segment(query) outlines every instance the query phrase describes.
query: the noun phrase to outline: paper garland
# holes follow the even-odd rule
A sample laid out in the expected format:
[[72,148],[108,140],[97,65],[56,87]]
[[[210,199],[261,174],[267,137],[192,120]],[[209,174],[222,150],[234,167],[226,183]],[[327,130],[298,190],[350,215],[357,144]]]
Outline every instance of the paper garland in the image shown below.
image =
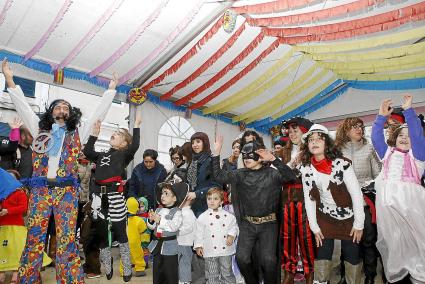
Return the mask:
[[175,63],[169,68],[162,73],[162,74],[151,81],[143,87],[146,91],[150,89],[162,81],[168,76],[175,73],[183,65],[190,59],[197,54],[199,49],[209,41],[219,30],[223,23],[223,19],[221,16],[216,22],[203,36],[192,48],[188,51]]
[[400,57],[404,56],[417,54],[421,54],[425,53],[425,42],[421,42],[419,43],[397,47],[368,51],[363,51],[348,53],[317,53],[309,54],[313,60],[320,61],[340,61],[347,62],[365,60],[383,59]]
[[[285,29],[278,29],[264,28],[264,33],[269,36],[275,36],[283,38],[284,43],[289,44],[298,44],[308,42],[313,42],[337,40],[355,37],[384,31],[392,29],[413,21],[425,20],[425,13],[421,13],[413,16],[401,17],[394,21],[390,20],[386,22],[371,25],[367,26],[368,22],[354,21],[337,24],[333,27],[329,26],[320,26],[304,28],[294,28],[295,32],[301,31],[303,33],[299,35],[286,36],[285,32],[292,33]],[[351,27],[351,22],[356,23],[360,26],[359,28]],[[343,31],[328,32],[332,30],[338,30],[340,29]],[[314,33],[317,29],[318,33]]]
[[424,78],[425,76],[425,70],[420,70],[422,71],[416,71],[399,73],[385,74],[356,74],[350,75],[350,74],[342,76],[341,75],[342,79],[347,80],[369,81],[383,81],[402,80],[418,78]]
[[10,8],[13,2],[13,0],[7,0],[4,5],[1,13],[0,14],[0,26],[2,25],[6,17],[7,12]]
[[144,32],[157,18],[160,14],[163,8],[168,4],[169,0],[163,0],[155,9],[149,16],[136,30],[126,42],[121,45],[119,49],[114,52],[110,57],[97,67],[88,74],[92,77],[97,75],[104,71],[123,55],[138,39]]
[[[226,112],[227,110],[232,108],[236,105],[240,105],[240,101],[243,97],[246,101],[252,98],[248,94],[252,93],[260,86],[265,82],[271,78],[275,72],[276,72],[291,58],[293,54],[292,50],[287,52],[274,64],[265,72],[255,80],[245,87],[236,93],[232,95],[228,98],[217,104],[203,110],[203,114],[207,114],[215,112],[220,113]],[[255,97],[257,95],[253,94],[251,96]]]
[[[315,84],[323,78],[328,72],[328,70],[322,70],[315,72],[317,70],[317,66],[313,66],[304,74],[300,78],[296,80],[284,91],[279,94],[274,101],[270,100],[269,102],[265,103],[261,110],[246,119],[246,122],[249,123],[266,116],[286,104],[295,97],[300,96],[301,93],[309,88]],[[313,76],[314,72],[316,74]]]
[[293,25],[316,21],[331,18],[338,16],[345,15],[377,4],[385,0],[361,0],[357,1],[330,8],[304,13],[292,15],[275,17],[259,18],[247,18],[247,22],[252,26],[266,27],[265,26],[271,27],[289,25]]
[[208,102],[218,96],[238,81],[247,74],[253,69],[266,57],[274,50],[279,46],[279,41],[277,38],[273,43],[256,58],[248,65],[244,68],[236,75],[220,87],[210,94],[206,96],[206,97],[190,106],[189,108],[194,109],[204,106]]
[[65,67],[80,53],[82,49],[86,47],[87,45],[92,39],[99,31],[110,18],[119,8],[124,1],[125,0],[115,0],[86,34],[72,50],[58,65],[55,69],[61,69]]
[[141,70],[147,66],[164,51],[168,46],[174,42],[174,41],[188,25],[192,22],[193,18],[197,15],[204,3],[204,1],[200,0],[189,12],[186,16],[172,32],[162,41],[160,45],[156,48],[146,57],[142,61],[132,68],[125,74],[119,78],[119,83],[121,84],[132,78],[134,78]]
[[[304,6],[308,5],[313,2],[317,2],[317,0],[278,0],[270,2],[251,5],[247,5],[238,7],[234,7],[232,8],[236,13],[241,14],[247,14],[247,13],[251,14],[272,13],[281,12],[289,9],[300,8]],[[319,2],[325,2],[324,0]]]
[[320,86],[311,91],[308,95],[304,97],[295,103],[291,105],[272,115],[272,119],[275,119],[292,110],[300,106],[325,89],[333,82],[337,79],[334,77],[325,82]]
[[238,64],[243,60],[261,43],[264,38],[264,34],[260,32],[260,33],[246,47],[229,63],[210,79],[199,87],[193,91],[189,94],[179,99],[174,103],[177,105],[181,105],[186,103],[206,90],[213,85]]
[[48,29],[34,46],[24,57],[24,60],[28,60],[42,48],[50,36],[62,20],[65,14],[66,13],[73,2],[73,0],[65,0],[65,1],[55,18],[53,22],[51,24]]
[[315,45],[298,45],[293,47],[297,51],[303,51],[309,53],[332,53],[349,51],[363,49],[373,48],[385,45],[394,44],[411,40],[419,39],[425,36],[425,27],[417,27],[419,28],[409,29],[408,30],[387,35],[383,35],[365,39],[346,41],[338,43]]
[[160,99],[163,100],[170,98],[173,94],[190,83],[217,61],[227,50],[231,48],[242,33],[246,29],[245,21],[232,36],[206,61],[184,80],[172,88],[172,89],[161,96]]

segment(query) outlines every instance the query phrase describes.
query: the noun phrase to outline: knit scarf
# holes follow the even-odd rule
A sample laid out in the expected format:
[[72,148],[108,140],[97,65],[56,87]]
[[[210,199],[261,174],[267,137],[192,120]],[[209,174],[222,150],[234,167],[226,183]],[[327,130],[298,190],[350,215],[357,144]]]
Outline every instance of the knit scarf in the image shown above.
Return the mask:
[[325,174],[330,175],[332,171],[332,160],[326,158],[319,161],[317,161],[313,156],[311,159],[311,163],[318,172]]
[[196,188],[197,184],[198,165],[202,164],[210,155],[209,153],[205,152],[199,152],[201,153],[194,154],[193,157],[192,161],[188,168],[187,174],[187,178],[188,182],[192,189]]

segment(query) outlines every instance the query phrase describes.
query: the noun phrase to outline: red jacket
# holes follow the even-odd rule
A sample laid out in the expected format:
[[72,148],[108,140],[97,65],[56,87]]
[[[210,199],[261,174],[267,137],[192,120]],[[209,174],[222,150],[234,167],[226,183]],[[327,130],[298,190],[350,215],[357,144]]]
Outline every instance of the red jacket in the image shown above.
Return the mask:
[[28,199],[26,193],[22,190],[17,190],[10,195],[4,200],[0,204],[0,209],[7,209],[9,213],[4,216],[0,216],[0,226],[9,225],[17,225],[24,226],[24,222],[23,215],[26,213],[28,205]]

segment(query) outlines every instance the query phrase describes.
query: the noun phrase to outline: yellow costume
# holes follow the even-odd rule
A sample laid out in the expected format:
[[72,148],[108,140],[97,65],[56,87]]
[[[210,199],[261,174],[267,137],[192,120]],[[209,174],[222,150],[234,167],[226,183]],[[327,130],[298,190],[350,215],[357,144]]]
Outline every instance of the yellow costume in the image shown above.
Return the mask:
[[[131,256],[131,261],[135,266],[136,276],[138,272],[145,271],[146,265],[144,258],[144,254],[141,245],[141,237],[147,228],[145,221],[141,217],[135,216],[139,208],[139,203],[135,198],[131,197],[127,201],[127,207],[129,215],[128,219],[127,232]],[[120,270],[121,276],[123,272],[123,267],[121,262]]]

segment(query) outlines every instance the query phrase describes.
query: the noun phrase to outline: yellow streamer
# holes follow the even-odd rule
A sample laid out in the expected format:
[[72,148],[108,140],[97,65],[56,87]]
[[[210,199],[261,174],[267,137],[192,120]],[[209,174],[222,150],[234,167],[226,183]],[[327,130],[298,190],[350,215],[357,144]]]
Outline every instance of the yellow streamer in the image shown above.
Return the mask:
[[414,62],[409,64],[397,65],[386,67],[376,67],[357,69],[350,69],[346,70],[334,69],[333,71],[338,74],[338,75],[343,76],[351,74],[355,74],[376,73],[380,73],[392,71],[405,71],[420,68],[422,69],[425,68],[425,57],[422,61]]
[[336,79],[337,78],[333,77],[312,91],[306,96],[275,114],[273,116],[272,114],[272,119],[276,119],[285,114],[293,110],[302,105],[319,93],[325,89],[335,81]]
[[376,59],[385,59],[417,54],[424,54],[425,50],[425,42],[415,44],[398,47],[389,48],[370,51],[363,52],[343,53],[327,53],[323,54],[319,53],[317,54],[311,54],[313,60],[322,61],[343,61],[347,62],[352,61],[371,60]]
[[[275,111],[275,110],[289,102],[292,99],[315,84],[323,78],[329,71],[327,70],[322,70],[322,71],[318,73],[313,77],[309,79],[307,78],[301,78],[304,79],[301,85],[297,86],[296,89],[290,91],[292,92],[288,96],[281,98],[279,98],[273,102],[272,106],[258,114],[252,117],[251,117],[244,122],[249,123],[266,116],[269,115]],[[313,69],[317,71],[317,68]]]
[[411,55],[397,58],[387,59],[379,59],[364,61],[340,62],[319,62],[318,64],[324,68],[335,70],[338,72],[343,72],[344,70],[361,69],[365,72],[374,72],[374,68],[384,68],[388,67],[405,65],[425,61],[425,54],[417,54],[415,55]]
[[[314,72],[317,68],[317,66],[313,65],[301,76],[290,84],[286,86],[275,95],[259,106],[257,106],[249,111],[246,112],[238,116],[235,116],[233,119],[234,123],[236,121],[245,120],[251,117],[256,116],[256,114],[261,113],[269,108],[279,107],[279,105],[276,106],[276,100],[282,97],[288,96],[292,92],[294,88],[306,81]],[[279,83],[282,80],[278,80]]]
[[406,41],[420,38],[425,37],[425,26],[397,33],[369,38],[365,39],[348,41],[337,43],[318,45],[300,45],[293,47],[297,51],[303,51],[309,53],[322,53],[341,52],[354,50],[361,49],[372,48],[384,45],[398,43]]
[[421,71],[407,72],[403,73],[381,74],[359,74],[349,75],[351,74],[341,76],[342,79],[347,80],[371,81],[380,81],[397,80],[401,80],[419,78],[424,78],[425,76],[425,70],[419,70]]
[[[293,50],[290,50],[280,59],[274,64],[264,73],[257,79],[242,89],[221,102],[214,105],[203,110],[203,114],[207,114],[215,112],[220,113],[224,112],[228,109],[233,108],[235,104],[239,104],[240,102],[239,100],[244,97],[248,93],[252,92],[265,82],[279,69],[286,63],[293,54]],[[225,107],[226,109],[222,109]]]

